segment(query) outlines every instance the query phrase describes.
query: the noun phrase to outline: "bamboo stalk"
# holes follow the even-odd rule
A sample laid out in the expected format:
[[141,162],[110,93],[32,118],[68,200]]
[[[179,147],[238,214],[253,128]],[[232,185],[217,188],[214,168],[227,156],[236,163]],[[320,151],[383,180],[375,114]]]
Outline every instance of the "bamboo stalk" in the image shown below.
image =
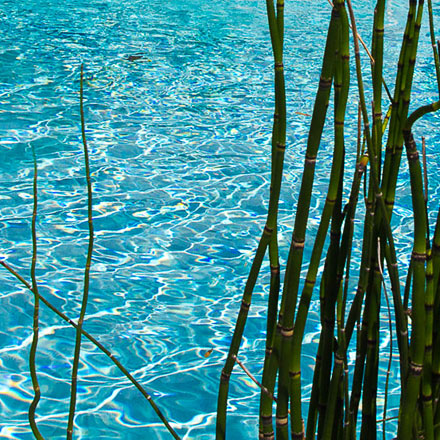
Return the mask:
[[281,320],[281,342],[280,365],[278,388],[278,401],[276,414],[277,420],[277,438],[284,439],[288,438],[287,415],[289,395],[289,373],[291,339],[293,334],[293,322],[305,237],[306,228],[312,190],[317,152],[322,134],[333,76],[335,37],[338,26],[339,14],[335,7],[332,12],[327,38],[321,73],[321,78],[314,106],[307,145],[307,149],[295,223],[287,264],[283,292],[283,300],[285,304],[285,310]]
[[[106,347],[84,329],[81,329],[81,333],[111,360],[121,372],[141,393],[148,402],[175,439],[179,440],[180,438],[175,432],[153,400],[151,396],[144,388],[129,372]],[[78,325],[66,315],[58,309],[40,293],[37,293],[38,299],[63,320],[72,326],[77,329]],[[16,278],[28,289],[35,294],[31,285],[9,265],[5,261],[0,261],[0,264]]]
[[268,212],[266,223],[256,253],[244,291],[240,309],[227,358],[220,379],[217,408],[216,439],[225,439],[226,431],[226,425],[227,405],[230,377],[240,345],[245,326],[254,288],[266,250],[272,238],[273,232],[276,228],[278,204],[281,186],[283,163],[286,144],[286,107],[282,41],[283,23],[282,16],[276,17],[274,11],[273,0],[267,0],[267,10],[274,56],[275,78],[275,91],[276,103],[275,113],[278,117],[274,140],[275,145],[272,166],[272,178]]
[[89,160],[87,144],[85,133],[85,124],[83,98],[83,66],[81,63],[80,84],[80,104],[81,126],[82,139],[84,151],[85,163],[85,171],[87,184],[88,200],[88,214],[89,238],[88,251],[86,261],[84,277],[84,285],[82,303],[76,331],[76,341],[75,346],[71,380],[71,394],[66,440],[71,440],[73,436],[73,428],[76,402],[78,373],[81,344],[81,332],[86,311],[88,299],[90,278],[90,268],[93,249],[94,235],[92,213],[92,188],[90,176]]
[[431,251],[427,250],[426,282],[425,309],[426,322],[425,333],[425,343],[423,367],[422,386],[423,416],[423,422],[426,440],[434,440],[434,423],[433,406],[432,383],[432,368],[433,336],[433,310],[434,306],[433,277],[433,273]]
[[[426,341],[425,284],[426,275],[425,264],[427,256],[426,247],[426,233],[427,229],[423,191],[423,180],[418,151],[411,130],[414,123],[426,113],[435,111],[440,108],[440,100],[435,103],[421,107],[412,113],[408,118],[404,127],[404,136],[410,172],[411,189],[414,215],[414,243],[412,256],[413,260],[412,318],[412,329],[410,351],[411,357],[406,384],[402,397],[400,417],[398,431],[398,436],[404,440],[410,438],[410,434],[414,425],[414,415],[423,367]],[[428,296],[428,307],[429,305],[429,294]]]
[[44,439],[37,426],[35,418],[35,414],[37,406],[41,397],[41,393],[36,370],[36,355],[39,337],[39,303],[38,286],[35,273],[37,258],[37,245],[36,222],[38,207],[38,184],[37,186],[38,173],[36,157],[34,148],[32,149],[34,170],[33,185],[33,209],[31,229],[32,237],[32,253],[31,274],[32,286],[34,294],[33,328],[33,335],[29,358],[29,366],[33,389],[34,393],[34,397],[29,407],[28,416],[32,432],[37,440],[44,440]]
[[335,78],[335,99],[337,103],[335,107],[335,145],[327,195],[314,244],[304,287],[299,304],[295,323],[291,349],[292,353],[290,365],[290,396],[292,408],[292,426],[293,434],[298,436],[302,429],[303,424],[301,412],[301,372],[300,367],[302,343],[307,316],[321,256],[330,221],[336,201],[342,173],[344,154],[344,126],[345,112],[348,95],[350,73],[348,62],[348,22],[344,8],[340,7],[341,27],[342,40],[339,44],[339,54],[337,63],[338,67],[335,71],[339,73]]
[[382,422],[382,428],[383,440],[386,440],[386,422],[389,420],[386,415],[387,412],[388,398],[389,381],[391,366],[393,346],[392,320],[391,315],[391,311],[389,299],[386,286],[382,268],[381,263],[382,260],[381,255],[380,239],[378,236],[378,244],[377,249],[378,253],[377,258],[382,285],[384,292],[388,314],[388,326],[390,334],[390,341],[389,356],[387,368],[386,380],[384,392],[384,400],[383,415],[382,420],[376,422]]
[[429,20],[430,36],[433,53],[434,62],[436,74],[437,83],[439,94],[440,96],[440,64],[439,55],[436,42],[434,26],[434,22],[432,8],[432,0],[428,0],[428,12]]

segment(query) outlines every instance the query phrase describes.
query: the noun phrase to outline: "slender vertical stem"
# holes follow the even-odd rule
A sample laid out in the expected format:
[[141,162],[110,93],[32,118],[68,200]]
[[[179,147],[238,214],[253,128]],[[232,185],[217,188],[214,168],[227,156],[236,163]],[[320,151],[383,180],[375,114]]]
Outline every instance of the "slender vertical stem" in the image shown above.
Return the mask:
[[228,354],[220,379],[220,384],[218,396],[217,409],[216,438],[220,440],[226,437],[226,426],[227,404],[230,378],[240,346],[251,302],[253,290],[258,277],[263,259],[277,225],[278,203],[280,194],[284,156],[286,145],[286,103],[282,43],[282,31],[283,27],[281,18],[275,16],[273,0],[267,0],[266,4],[274,58],[275,82],[275,95],[276,99],[275,110],[275,116],[278,120],[274,124],[272,151],[272,173],[268,213],[265,226],[261,237],[258,246],[244,290],[240,309]]
[[291,342],[293,334],[293,322],[298,288],[299,278],[304,246],[306,229],[311,197],[317,153],[321,139],[333,77],[333,67],[335,55],[335,43],[338,30],[339,14],[335,7],[332,12],[327,38],[326,47],[322,67],[320,82],[315,102],[309,133],[303,176],[299,197],[294,229],[287,264],[283,292],[283,299],[285,307],[281,322],[281,341],[280,368],[278,386],[278,399],[276,415],[277,421],[277,439],[288,439],[288,419],[287,415],[289,395],[289,372],[291,349]]
[[400,418],[398,429],[398,438],[404,440],[411,438],[411,432],[415,425],[414,411],[416,407],[425,356],[426,334],[426,313],[425,296],[430,296],[426,289],[426,276],[425,265],[427,257],[426,242],[426,236],[427,226],[426,221],[422,171],[416,145],[411,131],[413,123],[427,113],[440,109],[440,100],[432,104],[419,108],[410,115],[405,123],[403,132],[409,165],[412,198],[414,215],[414,243],[412,255],[413,267],[412,314],[412,327],[410,351],[410,360],[406,384],[402,396]]
[[29,420],[33,434],[38,440],[42,440],[43,438],[37,426],[35,418],[35,412],[38,404],[41,397],[41,393],[36,370],[36,354],[39,336],[39,297],[38,288],[35,271],[36,270],[37,254],[36,220],[38,207],[37,178],[38,169],[37,168],[37,162],[34,147],[32,149],[34,169],[33,188],[33,197],[32,232],[32,260],[31,269],[32,289],[34,293],[33,333],[33,337],[30,351],[29,364],[30,371],[34,393],[34,397],[29,408],[28,415]]
[[435,37],[434,23],[432,7],[432,0],[428,0],[428,13],[429,19],[430,35],[431,43],[433,51],[434,62],[436,74],[437,83],[439,94],[440,96],[440,63],[438,50]]
[[81,333],[87,306],[89,291],[91,261],[93,249],[94,235],[92,212],[92,188],[90,174],[88,148],[85,133],[85,123],[83,97],[83,65],[81,65],[80,88],[80,104],[81,126],[82,140],[84,149],[85,163],[85,171],[87,183],[88,201],[88,213],[89,239],[88,250],[85,268],[84,279],[84,285],[82,302],[76,334],[76,340],[73,365],[72,369],[71,388],[71,394],[67,433],[67,440],[71,440],[73,435],[73,429],[77,391],[77,379],[79,364],[81,344]]

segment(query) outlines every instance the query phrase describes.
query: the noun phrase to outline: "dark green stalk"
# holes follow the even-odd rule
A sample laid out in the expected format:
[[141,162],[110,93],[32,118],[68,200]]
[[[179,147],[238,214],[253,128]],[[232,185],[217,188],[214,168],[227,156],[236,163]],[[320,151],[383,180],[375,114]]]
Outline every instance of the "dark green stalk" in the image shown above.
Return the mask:
[[411,130],[413,123],[425,114],[440,109],[440,100],[435,103],[419,108],[408,117],[404,127],[404,136],[409,166],[414,217],[414,243],[412,256],[413,264],[412,317],[412,329],[410,351],[410,361],[406,386],[403,392],[398,433],[399,439],[409,439],[414,421],[414,413],[418,395],[425,352],[425,325],[425,283],[426,275],[425,271],[426,253],[426,233],[427,229],[423,189],[423,180],[418,151]]
[[385,0],[378,0],[376,6],[374,16],[373,42],[372,47],[372,53],[374,60],[374,65],[372,66],[373,86],[373,139],[374,149],[378,158],[379,165],[381,161],[380,161],[382,146],[382,83],[383,61],[384,20],[385,6]]
[[412,274],[412,267],[413,263],[411,258],[410,263],[408,269],[405,285],[404,294],[403,307],[405,312],[407,313],[408,311],[409,297],[411,288]]
[[271,272],[271,278],[267,316],[266,339],[266,347],[262,381],[262,388],[260,396],[260,428],[259,430],[261,438],[268,439],[272,439],[274,435],[272,416],[272,406],[273,408],[272,398],[262,389],[265,388],[272,396],[274,392],[278,362],[277,356],[274,352],[275,335],[277,324],[277,319],[278,303],[280,287],[280,270],[278,252],[278,245],[276,241],[276,229],[269,245],[269,253]]
[[[279,293],[280,289],[280,272],[278,252],[277,231],[276,225],[273,234],[269,243],[269,256],[271,272],[270,290],[269,294],[268,305],[266,333],[266,347],[262,381],[263,387],[267,389],[273,395],[278,366],[278,358],[277,353],[274,353],[274,346]],[[278,41],[282,38],[283,32],[279,32],[279,26],[283,26],[283,16],[284,4],[277,3],[279,21],[277,21],[274,8],[273,1],[267,1],[266,5],[273,52],[278,60],[282,55],[282,41]],[[261,391],[260,398],[260,424],[259,429],[260,435],[270,439],[274,434],[272,416],[272,410],[273,404],[272,400],[265,392]],[[280,132],[279,122],[280,88],[277,84],[278,76],[275,79],[275,108],[272,135],[272,148],[271,163],[274,165],[275,161]],[[273,165],[271,168],[271,186],[273,186],[276,179],[276,170]]]
[[[340,247],[341,227],[343,220],[343,215],[341,211],[342,203],[343,172],[341,171],[335,205],[332,215],[330,242],[325,263],[320,295],[321,309],[321,319],[323,342],[323,348],[321,356],[321,368],[320,381],[318,437],[328,438],[332,435],[334,424],[337,418],[339,382],[343,366],[343,358],[340,354],[338,344],[334,337],[335,317],[335,308],[338,296],[341,291],[341,284],[342,274],[338,271],[341,252]],[[333,380],[331,381],[333,351],[336,352],[335,356]]]
[[35,412],[38,404],[41,397],[41,393],[36,370],[36,354],[39,336],[39,304],[38,287],[35,273],[37,257],[37,247],[36,224],[37,211],[38,207],[37,178],[37,163],[34,149],[32,149],[34,169],[33,188],[33,209],[31,231],[32,229],[32,255],[31,272],[32,286],[34,294],[33,330],[33,336],[30,353],[29,362],[29,366],[33,389],[34,391],[34,397],[29,407],[28,416],[31,428],[34,435],[38,440],[42,440],[44,439],[37,426],[35,418]]
[[434,23],[432,8],[432,0],[428,0],[428,11],[429,19],[430,35],[433,52],[434,62],[436,74],[438,90],[440,96],[440,64],[439,55],[435,38]]
[[90,174],[88,148],[85,133],[85,124],[83,98],[83,65],[81,65],[80,88],[80,105],[81,127],[82,139],[84,151],[85,163],[85,171],[87,184],[88,200],[88,214],[89,238],[88,251],[86,261],[84,279],[84,285],[82,303],[76,331],[76,339],[71,382],[71,394],[67,433],[67,440],[71,440],[73,435],[73,427],[75,411],[77,390],[77,381],[81,344],[81,332],[86,311],[88,299],[90,278],[90,270],[93,248],[94,236],[92,212],[92,188]]
[[[116,366],[127,378],[141,393],[148,402],[167,428],[171,434],[175,439],[179,440],[180,438],[175,432],[153,400],[151,396],[133,376],[128,371],[115,357],[112,353],[108,350],[97,340],[93,336],[83,329],[81,329],[81,333],[110,359]],[[77,329],[78,325],[74,321],[67,317],[64,313],[60,311],[43,296],[37,292],[38,299],[63,320]],[[0,261],[0,264],[22,283],[28,289],[35,294],[31,285],[4,261]]]
[[281,50],[283,50],[284,34],[284,9],[285,5],[284,0],[277,0],[277,5],[276,3],[277,9],[276,17],[277,19],[277,25],[280,41]]
[[433,398],[432,391],[432,368],[433,336],[433,312],[434,302],[432,262],[431,251],[428,249],[427,257],[426,280],[425,313],[426,318],[425,339],[425,348],[423,366],[422,386],[423,416],[423,422],[426,440],[434,440]]
[[389,136],[387,146],[387,154],[385,159],[384,180],[382,188],[388,211],[388,215],[390,218],[394,203],[396,183],[398,174],[403,146],[403,140],[402,129],[408,113],[413,76],[423,10],[423,0],[419,0],[419,5],[416,12],[417,0],[410,0],[410,7],[408,15],[407,28],[405,32],[401,55],[399,59],[399,68],[396,83],[395,95],[393,104],[396,109],[395,113],[391,117]]
[[[413,283],[412,306],[412,329],[410,351],[410,362],[406,386],[402,395],[401,412],[399,427],[399,439],[410,439],[414,421],[414,415],[423,365],[423,360],[425,345],[425,312],[424,307],[426,247],[426,224],[424,212],[422,178],[420,164],[418,160],[418,153],[411,132],[405,131],[405,141],[410,169],[414,216],[415,231],[414,236],[414,244],[412,256],[413,262]],[[422,205],[422,212],[420,212],[420,194]]]
[[311,197],[317,153],[319,146],[326,115],[327,108],[333,76],[333,67],[335,55],[335,42],[338,29],[339,13],[335,7],[332,12],[327,38],[326,47],[322,66],[320,82],[316,98],[310,127],[302,182],[299,197],[294,230],[286,270],[283,293],[283,300],[285,304],[285,310],[281,322],[281,347],[279,380],[278,385],[277,424],[277,438],[286,440],[288,436],[288,421],[287,416],[289,392],[289,382],[290,350],[293,333],[293,321],[298,289],[300,271],[302,260],[306,229]]
[[369,307],[370,303],[366,301],[362,319],[360,317],[358,322],[363,324],[358,324],[357,337],[356,358],[355,367],[353,375],[351,391],[350,408],[351,425],[350,428],[352,436],[355,436],[356,430],[358,410],[362,388],[362,380],[364,372],[364,368],[367,346],[367,335],[368,323],[367,318],[369,314]]
[[273,1],[267,0],[267,6],[269,25],[275,62],[275,94],[276,98],[275,113],[278,117],[275,135],[276,139],[275,152],[272,165],[273,169],[268,213],[266,222],[243,294],[242,301],[226,362],[221,374],[218,398],[217,413],[216,439],[225,439],[227,404],[230,377],[240,345],[251,301],[253,291],[261,266],[262,262],[276,226],[278,207],[278,202],[280,193],[286,138],[286,106],[283,59],[282,46],[282,35],[278,28],[280,24],[280,18],[275,17]]
[[[405,84],[402,81],[404,66],[407,59],[408,45],[411,39],[410,36],[411,29],[414,29],[414,24],[417,0],[410,0],[410,4],[400,53],[398,63],[397,75],[396,76],[394,94],[392,104],[392,110],[390,118],[390,123],[389,134],[387,143],[383,174],[382,187],[383,190],[388,187],[388,180],[392,162],[396,160],[400,163],[400,147],[394,144],[394,138],[396,132],[400,133],[401,127],[403,122],[398,112],[401,98],[401,91],[405,88]],[[385,201],[391,213],[394,202],[394,197],[387,198],[385,192]],[[398,156],[396,158],[396,148]]]
[[367,332],[366,362],[365,366],[364,379],[362,390],[362,415],[361,440],[376,440],[376,430],[371,430],[371,426],[376,426],[376,414],[377,410],[376,406],[377,388],[379,346],[378,348],[379,328],[380,294],[381,289],[380,280],[379,263],[374,256],[372,263],[374,270],[372,274],[372,278],[367,290],[366,300],[369,304],[369,308]]
[[[368,152],[370,158],[371,180],[377,203],[377,207],[380,218],[375,220],[377,230],[382,231],[388,241],[389,250],[390,256],[388,268],[391,282],[396,318],[396,323],[398,330],[397,336],[401,358],[401,378],[406,377],[407,355],[407,331],[406,320],[403,311],[400,292],[400,286],[395,247],[386,205],[384,201],[383,194],[380,189],[378,179],[378,167],[376,158],[373,152],[373,147],[369,130],[368,116],[365,101],[363,82],[359,54],[359,46],[356,38],[354,38],[355,50],[356,67],[360,100],[365,129],[365,133]],[[356,32],[356,27],[355,20],[350,0],[346,0],[350,12],[350,16],[352,23],[353,32]]]
[[326,236],[338,193],[342,172],[344,153],[344,123],[350,76],[348,61],[349,56],[348,23],[345,8],[341,7],[340,10],[342,39],[340,45],[337,72],[341,73],[335,81],[335,93],[338,97],[335,112],[335,143],[328,191],[320,223],[313,248],[305,283],[297,313],[292,341],[292,353],[290,367],[290,397],[292,404],[292,426],[293,436],[299,436],[303,426],[301,411],[301,375],[300,368],[302,341],[312,294]]
[[306,440],[314,440],[315,436],[316,427],[318,416],[318,409],[319,387],[319,381],[321,365],[322,338],[322,334],[321,332],[315,363],[315,365],[313,378],[311,395],[309,403],[309,408],[307,421],[306,436]]
[[391,367],[393,346],[393,341],[392,324],[390,303],[389,300],[381,263],[383,259],[381,256],[380,239],[378,237],[378,247],[377,245],[378,252],[377,259],[379,267],[380,275],[386,301],[387,308],[388,314],[388,323],[390,335],[390,342],[389,355],[384,393],[384,402],[382,428],[383,440],[386,440],[386,423],[387,419],[386,414],[387,411],[388,397],[389,379]]

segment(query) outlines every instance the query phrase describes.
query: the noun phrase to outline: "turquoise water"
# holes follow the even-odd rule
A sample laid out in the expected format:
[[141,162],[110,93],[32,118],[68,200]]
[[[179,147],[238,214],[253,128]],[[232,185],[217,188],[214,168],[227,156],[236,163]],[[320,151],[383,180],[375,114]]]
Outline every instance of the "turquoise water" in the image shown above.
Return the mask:
[[[30,225],[32,208],[32,146],[36,152],[39,170],[38,267],[39,291],[73,319],[79,314],[88,236],[85,181],[79,119],[79,66],[84,62],[87,135],[91,157],[96,237],[92,269],[92,281],[85,329],[99,339],[142,382],[183,439],[209,439],[214,437],[217,386],[246,278],[265,217],[269,187],[269,148],[272,113],[272,60],[263,1],[199,0],[139,1],[92,0],[86,1],[1,0],[0,15],[0,256],[29,280],[31,249]],[[306,1],[286,4],[286,60],[288,104],[288,146],[280,208],[280,250],[283,263],[287,255],[308,124],[311,112],[330,9],[326,2]],[[170,436],[148,404],[105,356],[87,342],[83,342],[75,436],[84,439],[164,439]],[[3,269],[0,274],[0,438],[31,439],[26,413],[33,394],[28,369],[33,300],[32,296]],[[37,363],[42,394],[36,420],[45,438],[65,438],[74,332],[42,305]],[[243,372],[235,368],[231,386],[229,439],[256,438],[258,391]],[[269,279],[264,275],[255,291],[240,358],[255,375],[261,374],[264,345],[264,311]],[[414,98],[418,104],[437,100],[426,23],[422,35]],[[403,181],[399,185],[395,217],[396,240],[403,264],[408,261],[412,230],[409,189]],[[406,7],[405,1],[392,1],[387,8],[387,53],[391,59],[386,79],[392,81]],[[312,304],[304,346],[303,367],[304,382],[311,378],[319,325],[317,301]],[[430,186],[434,217],[439,180],[434,170],[440,165],[434,147],[440,136],[427,125],[439,119],[434,116],[419,125],[419,132],[426,135],[429,161],[433,164]],[[321,205],[316,196],[325,189],[328,175],[324,166],[318,167],[308,235],[313,238]],[[368,43],[373,2],[363,0],[356,5],[360,32]],[[391,407],[399,402],[398,380],[395,362],[391,382]],[[347,125],[347,143],[354,149],[355,122]],[[384,323],[380,347],[386,354],[390,338]],[[323,138],[322,155],[329,157],[330,135]],[[349,112],[355,116],[357,97],[353,87]]]

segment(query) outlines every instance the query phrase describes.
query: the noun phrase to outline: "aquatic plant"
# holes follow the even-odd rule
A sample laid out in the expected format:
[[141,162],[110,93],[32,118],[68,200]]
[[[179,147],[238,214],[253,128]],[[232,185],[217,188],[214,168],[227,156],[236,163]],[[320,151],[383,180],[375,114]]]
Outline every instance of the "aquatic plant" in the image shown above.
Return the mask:
[[0,260],[0,264],[12,274],[16,279],[34,294],[33,335],[29,360],[34,396],[29,408],[29,421],[33,435],[40,440],[44,439],[36,423],[36,409],[41,396],[35,359],[38,345],[39,329],[39,313],[40,301],[61,318],[76,329],[76,340],[74,352],[70,393],[70,405],[68,417],[67,432],[66,439],[72,439],[74,432],[74,422],[78,381],[78,371],[80,356],[82,335],[83,335],[111,360],[121,372],[140,392],[149,403],[155,412],[175,440],[180,438],[156,404],[149,393],[145,389],[130,373],[106,347],[90,334],[84,330],[82,325],[84,320],[87,306],[94,237],[92,191],[92,184],[90,174],[89,155],[85,131],[84,102],[84,92],[83,88],[84,78],[84,72],[83,65],[81,65],[80,76],[80,103],[81,134],[83,146],[85,171],[87,186],[87,200],[89,235],[89,241],[84,274],[84,287],[80,315],[76,322],[68,317],[43,296],[39,292],[35,271],[37,262],[37,243],[36,224],[38,200],[38,188],[37,181],[38,171],[37,160],[34,150],[33,155],[34,172],[33,183],[33,209],[31,229],[32,241],[32,253],[31,276],[32,284],[30,284],[15,270],[5,261]]
[[[434,324],[440,317],[440,211],[434,226],[434,235],[430,238],[426,170],[422,166],[412,130],[413,125],[423,116],[440,108],[440,102],[429,103],[408,114],[424,1],[410,0],[408,16],[392,96],[383,78],[385,0],[378,0],[375,8],[371,54],[372,123],[370,127],[360,59],[359,37],[350,0],[337,0],[332,7],[318,88],[311,121],[293,234],[281,292],[281,272],[278,248],[277,219],[286,143],[286,101],[283,52],[284,40],[284,0],[266,0],[267,12],[274,59],[275,105],[272,139],[271,187],[267,217],[244,291],[235,330],[226,362],[221,374],[218,397],[217,438],[226,438],[228,395],[234,364],[238,365],[250,374],[238,355],[252,296],[266,252],[270,262],[270,289],[267,308],[266,343],[260,402],[260,439],[343,438],[376,438],[375,426],[381,422],[384,439],[388,429],[387,404],[388,376],[386,381],[383,417],[378,421],[377,399],[379,370],[379,336],[381,301],[389,302],[387,289],[391,289],[394,313],[386,318],[398,344],[402,391],[397,436],[403,439],[421,438],[434,439],[440,437],[440,362],[439,331]],[[76,330],[76,342],[72,372],[71,399],[66,438],[73,438],[78,365],[83,335],[105,354],[142,394],[174,438],[179,438],[150,395],[106,347],[81,327],[86,311],[93,238],[92,195],[83,106],[83,74],[81,69],[80,93],[81,127],[88,194],[89,245],[84,274],[84,292],[80,315],[77,321],[72,320],[40,294],[35,274],[37,259],[37,239],[35,225],[37,214],[37,159],[34,154],[31,285],[3,260],[0,264],[34,294],[33,338],[30,354],[30,367],[34,396],[29,411],[29,421],[35,437],[42,438],[35,416],[40,395],[35,358],[38,341],[40,301]],[[410,267],[400,264],[397,259],[391,222],[397,181],[404,144],[408,159],[414,218],[414,241]],[[327,112],[331,98],[334,110],[333,123],[334,139],[329,181],[319,225],[309,257],[304,261],[304,251],[316,163],[320,161],[319,148],[324,128],[329,119]],[[321,329],[310,397],[304,397],[301,379],[301,353],[311,300],[318,284],[321,312]],[[352,30],[355,57],[356,83],[359,93],[359,126],[355,158],[350,157],[345,147],[346,138],[344,129],[349,86],[353,82],[350,63],[350,26]],[[361,244],[354,239],[354,219],[360,216],[358,198],[364,190],[364,231]],[[357,290],[352,294],[349,279],[352,274],[351,256],[355,246],[363,250],[357,277]],[[438,50],[434,32],[431,1],[428,1],[430,32],[439,91],[440,73]],[[353,175],[349,176],[345,169],[348,162],[354,160],[356,164]],[[383,88],[389,100],[388,111],[383,115]],[[405,287],[402,292],[400,273],[407,271]],[[348,360],[354,350],[355,368],[349,369]],[[273,408],[276,400],[276,430],[273,425]],[[344,188],[350,188],[348,200],[344,196]],[[302,413],[307,408],[307,423]]]
[[[401,393],[397,435],[399,439],[426,438],[433,439],[440,437],[439,334],[433,323],[440,313],[439,272],[440,238],[439,213],[432,240],[429,234],[426,172],[424,180],[418,151],[411,128],[420,117],[439,108],[440,102],[430,103],[408,115],[424,2],[410,0],[407,19],[392,96],[383,78],[384,56],[384,22],[385,0],[378,0],[374,12],[371,55],[372,123],[370,127],[355,17],[350,0],[337,0],[332,7],[319,84],[312,116],[291,244],[286,266],[281,299],[278,299],[280,273],[275,222],[282,170],[282,158],[285,148],[285,101],[283,69],[284,0],[266,0],[266,6],[275,66],[275,107],[272,149],[272,178],[268,217],[256,253],[243,296],[228,356],[220,378],[217,423],[217,439],[225,439],[229,382],[238,353],[252,297],[264,256],[268,247],[271,270],[270,291],[267,310],[266,349],[261,390],[259,439],[314,438],[355,439],[359,430],[361,439],[376,438],[377,408],[380,311],[382,298],[387,295],[386,286],[391,286],[394,319],[388,318],[390,329],[393,322],[399,350]],[[330,178],[318,229],[308,261],[303,261],[304,249],[315,169],[333,87],[334,137]],[[401,156],[404,144],[407,152],[414,219],[414,241],[409,268],[398,263],[391,223],[397,180],[401,167]],[[319,285],[321,328],[310,397],[305,399],[301,382],[301,352],[306,322],[315,284]],[[354,175],[348,177],[344,167],[351,160],[345,147],[344,128],[349,87],[351,83],[349,57],[350,26],[353,34],[356,76],[359,99],[359,129]],[[363,178],[364,182],[364,232],[360,244],[353,239],[353,228]],[[356,292],[350,295],[351,254],[354,246],[362,249]],[[440,85],[438,50],[435,40],[431,1],[428,1],[429,21],[437,79]],[[383,439],[387,430],[388,375],[384,392]],[[387,91],[390,106],[384,118],[382,89]],[[355,351],[355,369],[348,370],[349,350]],[[401,293],[399,273],[407,270],[405,289]],[[351,187],[348,201],[344,202],[343,187]],[[273,400],[276,400],[276,430],[273,426]],[[324,265],[319,266],[327,239],[328,243]],[[308,407],[307,423],[303,418],[302,409]],[[350,343],[357,325],[356,344]],[[357,417],[362,397],[360,428]],[[301,279],[302,269],[308,270],[305,279]],[[382,267],[385,262],[387,269],[387,280]]]

